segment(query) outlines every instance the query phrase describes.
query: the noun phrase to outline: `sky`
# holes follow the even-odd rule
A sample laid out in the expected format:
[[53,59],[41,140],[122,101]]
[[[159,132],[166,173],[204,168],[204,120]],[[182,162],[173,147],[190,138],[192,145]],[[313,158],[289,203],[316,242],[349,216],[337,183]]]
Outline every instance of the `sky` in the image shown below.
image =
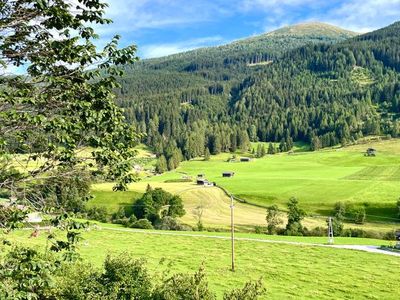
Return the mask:
[[122,35],[121,46],[134,44],[138,46],[138,55],[142,58],[158,57],[202,47],[225,44],[235,40],[264,33],[285,26],[304,22],[317,21],[324,22],[358,32],[366,32],[386,26],[400,19],[400,0],[253,0],[105,0],[109,5],[105,15],[113,20],[113,24],[96,28],[101,37],[97,44],[102,45],[115,34]]
[[[371,31],[391,24],[400,20],[400,0],[101,0],[109,4],[105,16],[113,20],[113,24],[93,26],[100,37],[95,43],[102,48],[114,35],[118,34],[122,37],[120,45],[124,47],[132,44],[137,45],[140,59],[159,57],[203,47],[226,44],[232,41],[268,32],[289,25],[314,21],[324,22],[361,33]],[[18,67],[8,66],[6,72],[10,74],[22,74],[26,73],[26,67]],[[69,0],[74,3],[79,0]]]

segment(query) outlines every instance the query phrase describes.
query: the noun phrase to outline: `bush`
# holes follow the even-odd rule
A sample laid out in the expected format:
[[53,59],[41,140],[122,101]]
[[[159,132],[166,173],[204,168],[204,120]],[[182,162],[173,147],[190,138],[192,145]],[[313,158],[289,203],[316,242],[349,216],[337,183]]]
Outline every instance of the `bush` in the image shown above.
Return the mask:
[[366,216],[366,212],[364,207],[360,207],[354,211],[354,222],[357,224],[364,224],[365,222]]
[[107,295],[110,295],[106,299],[152,299],[152,288],[153,290],[152,278],[148,272],[144,260],[136,260],[125,254],[124,254],[114,258],[108,256],[104,264],[104,273],[99,280],[103,285]]
[[157,229],[161,230],[165,230],[184,231],[188,231],[188,229],[191,230],[191,227],[187,226],[182,224],[174,218],[167,216],[166,216],[156,223],[154,227]]
[[310,230],[305,227],[303,228],[303,232],[305,236],[326,236],[327,234],[327,229],[323,227],[319,227],[319,226]]
[[247,282],[243,288],[241,289],[236,289],[230,292],[224,294],[223,300],[253,300],[257,299],[262,296],[265,295],[266,291],[265,287],[264,287],[261,279],[257,280],[259,281],[253,282]]
[[170,277],[165,279],[162,285],[158,287],[156,295],[153,299],[190,300],[216,300],[215,294],[210,291],[206,277],[206,275],[203,266],[197,272],[192,275],[184,274],[176,274]]
[[145,219],[140,219],[132,223],[129,223],[129,227],[131,228],[146,229],[153,229],[153,225],[152,224],[149,220]]
[[87,218],[91,220],[95,220],[100,222],[105,223],[108,221],[108,217],[107,210],[103,207],[99,207],[93,206],[95,207],[92,207],[87,210]]
[[[125,226],[127,226],[127,225],[129,221],[128,215],[124,207],[120,207],[118,211],[112,214],[111,219],[112,223],[117,224],[121,224]],[[136,222],[136,219],[135,220]]]
[[254,229],[256,234],[263,234],[265,231],[263,227],[261,226],[255,226],[255,227]]
[[[91,299],[95,300],[106,299],[125,299],[148,300],[152,299],[177,300],[216,300],[216,295],[210,290],[205,272],[203,267],[193,274],[180,273],[171,275],[164,273],[160,276],[152,276],[149,271],[144,260],[136,259],[125,253],[115,257],[108,256],[104,262],[102,270],[95,269],[92,265],[78,261],[65,263],[51,256],[42,254],[30,248],[13,248],[0,260],[0,299],[64,299],[69,300]],[[261,280],[254,282],[247,282],[243,289],[238,289],[225,293],[224,300],[250,300],[257,299],[265,293]]]

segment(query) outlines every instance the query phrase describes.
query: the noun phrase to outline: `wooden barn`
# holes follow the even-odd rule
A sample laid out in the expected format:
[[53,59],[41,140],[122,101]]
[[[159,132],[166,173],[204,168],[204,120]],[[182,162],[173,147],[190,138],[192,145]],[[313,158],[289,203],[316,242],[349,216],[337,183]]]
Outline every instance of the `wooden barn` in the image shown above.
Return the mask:
[[242,162],[249,162],[253,160],[249,157],[241,157],[240,160]]
[[376,149],[372,148],[368,148],[365,154],[367,156],[376,156]]
[[236,174],[234,172],[228,171],[230,172],[226,171],[228,172],[223,172],[222,175],[224,177],[232,177]]
[[202,179],[198,178],[197,181],[197,185],[199,185],[209,187],[215,186],[216,184],[215,182],[211,182],[206,179]]
[[205,185],[209,183],[210,182],[206,179],[198,178],[197,181],[197,185]]

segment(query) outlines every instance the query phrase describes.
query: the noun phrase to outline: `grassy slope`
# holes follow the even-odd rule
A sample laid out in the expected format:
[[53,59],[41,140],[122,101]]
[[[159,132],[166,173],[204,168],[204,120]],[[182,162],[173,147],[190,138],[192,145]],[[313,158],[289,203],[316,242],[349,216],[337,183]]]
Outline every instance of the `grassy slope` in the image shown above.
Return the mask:
[[[128,205],[143,193],[148,183],[155,187],[161,187],[172,193],[180,194],[184,200],[187,213],[183,218],[184,223],[196,224],[194,209],[200,205],[204,206],[203,222],[208,226],[228,227],[229,223],[229,200],[220,189],[199,187],[192,183],[165,183],[166,180],[181,178],[184,171],[195,177],[199,173],[205,173],[209,179],[213,180],[239,196],[257,204],[266,205],[277,203],[284,210],[288,197],[297,196],[303,208],[312,213],[319,214],[329,213],[336,201],[345,201],[358,204],[368,203],[368,220],[381,222],[362,225],[363,229],[387,231],[396,228],[397,224],[391,224],[396,217],[395,202],[400,194],[399,174],[400,152],[400,140],[391,140],[354,146],[342,149],[326,150],[314,153],[310,152],[269,156],[249,163],[227,163],[228,154],[215,155],[209,163],[199,160],[182,163],[177,171],[145,179],[131,185],[129,192],[111,192],[112,184],[97,184],[93,186],[95,198],[89,204],[94,205],[105,206],[111,211],[117,210],[120,205]],[[265,223],[265,209],[236,203],[236,222],[241,229]],[[304,224],[309,227],[325,226],[325,218],[307,218]],[[377,157],[364,157],[362,153],[369,147],[375,147],[378,151]],[[221,178],[221,172],[225,170],[232,170],[236,172],[235,178]],[[347,226],[358,227],[353,224]]]
[[[236,241],[236,262],[237,270],[234,274],[229,271],[230,263],[230,240],[218,240],[196,237],[145,235],[141,233],[118,232],[105,230],[85,232],[86,239],[81,249],[82,257],[100,266],[106,254],[116,254],[127,251],[136,257],[146,257],[152,271],[159,272],[167,268],[173,272],[186,271],[193,271],[203,262],[209,277],[211,288],[221,295],[224,290],[240,286],[250,279],[256,279],[262,276],[268,291],[268,299],[286,299],[290,298],[313,299],[337,299],[341,298],[362,299],[398,299],[400,292],[398,285],[398,270],[400,266],[400,261],[397,257],[393,257],[356,251],[305,246],[273,244],[267,244],[247,241]],[[29,232],[20,232],[13,234],[13,238],[24,243],[45,247],[44,234],[37,239],[27,239]],[[158,264],[162,259],[166,259],[163,265]]]
[[[346,201],[360,205],[368,202],[367,212],[371,215],[383,215],[396,218],[395,202],[400,194],[400,140],[390,140],[371,144],[354,146],[342,149],[335,149],[316,152],[295,153],[291,155],[285,153],[258,159],[249,163],[226,163],[227,154],[223,154],[213,157],[210,162],[198,161],[183,162],[177,172],[185,172],[194,176],[198,173],[205,173],[208,179],[226,188],[236,195],[256,204],[268,205],[275,203],[283,207],[290,197],[296,196],[307,211],[319,214],[331,210],[336,201]],[[181,176],[177,173],[170,173],[162,176],[151,178],[148,182],[158,182],[168,178]],[[365,157],[363,153],[367,147],[375,147],[378,151],[377,157]],[[222,178],[221,173],[224,171],[233,171],[237,174],[232,178]]]

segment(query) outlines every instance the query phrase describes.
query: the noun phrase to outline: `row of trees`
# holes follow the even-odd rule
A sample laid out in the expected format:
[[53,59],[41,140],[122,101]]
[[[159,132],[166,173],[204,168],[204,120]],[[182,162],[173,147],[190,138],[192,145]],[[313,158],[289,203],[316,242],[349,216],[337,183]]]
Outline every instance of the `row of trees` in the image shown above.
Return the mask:
[[[287,214],[287,223],[285,229],[281,230],[279,226],[284,222],[281,218],[281,213],[277,205],[268,206],[266,215],[267,231],[268,234],[276,234],[276,233],[288,235],[301,235],[305,234],[307,230],[303,226],[301,222],[307,214],[303,209],[299,208],[299,204],[297,198],[291,197],[287,205],[288,209]],[[344,230],[344,223],[350,221],[356,224],[364,224],[367,216],[365,206],[356,206],[342,202],[337,202],[334,206],[332,214],[333,218],[333,231],[336,236],[347,236],[352,235],[352,231]],[[396,203],[397,216],[400,220],[400,199]],[[319,229],[315,231],[319,234]],[[393,235],[388,237],[393,238]]]
[[[294,197],[290,198],[288,203],[287,222],[285,229],[283,233],[286,235],[303,235],[303,227],[301,223],[305,216],[306,216],[306,212],[298,206],[298,200]],[[280,213],[279,209],[277,205],[273,205],[267,208],[267,214],[266,218],[267,224],[267,230],[268,234],[276,234],[278,230],[278,226],[283,223],[282,219],[280,217]]]

